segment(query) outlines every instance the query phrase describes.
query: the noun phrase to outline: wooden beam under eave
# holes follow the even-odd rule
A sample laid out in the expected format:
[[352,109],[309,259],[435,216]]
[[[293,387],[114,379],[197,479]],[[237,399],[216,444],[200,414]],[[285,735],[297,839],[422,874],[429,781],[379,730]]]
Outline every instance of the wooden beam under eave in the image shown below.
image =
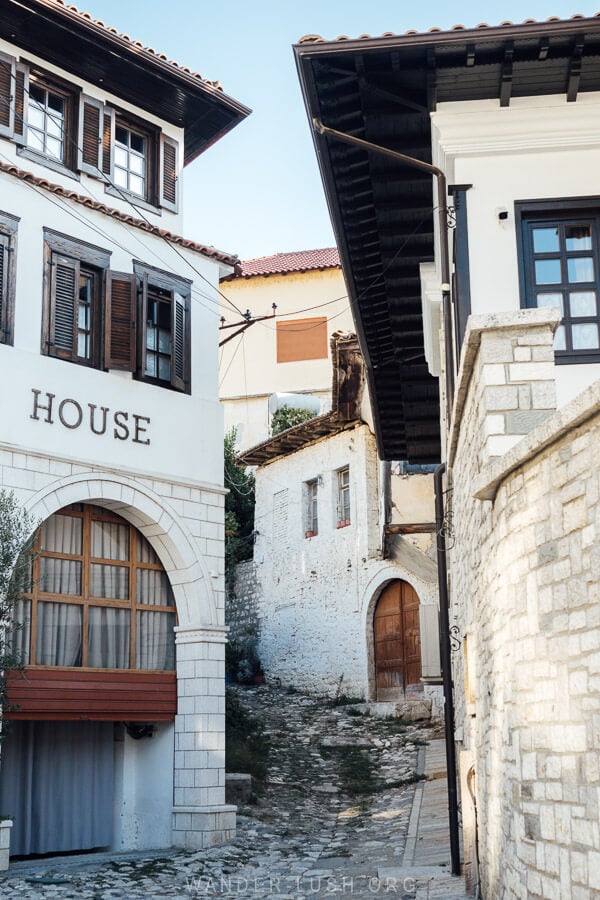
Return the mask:
[[578,94],[581,78],[581,71],[585,38],[585,35],[578,37],[574,45],[569,66],[569,72],[567,88],[567,102],[575,102]]
[[502,67],[500,91],[500,107],[509,107],[512,92],[513,70],[514,42],[510,41],[505,48],[504,58]]
[[385,533],[390,535],[399,534],[399,535],[406,534],[435,533],[436,527],[435,523],[408,523],[406,524],[390,524],[386,526]]

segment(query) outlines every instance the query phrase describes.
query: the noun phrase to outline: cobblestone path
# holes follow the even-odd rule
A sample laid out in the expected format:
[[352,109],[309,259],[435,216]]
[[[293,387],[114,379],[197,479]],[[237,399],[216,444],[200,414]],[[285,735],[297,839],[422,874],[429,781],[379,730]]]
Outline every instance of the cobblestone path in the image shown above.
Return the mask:
[[66,857],[35,863],[14,863],[0,882],[0,898],[106,899],[111,898],[215,897],[240,900],[298,900],[327,897],[463,898],[461,879],[446,879],[425,887],[407,870],[401,870],[414,792],[419,750],[440,734],[429,723],[407,724],[361,714],[355,705],[332,706],[325,701],[263,686],[237,690],[242,706],[263,719],[271,745],[267,788],[252,805],[240,809],[237,840],[228,845],[198,852],[167,851],[163,853],[127,855],[91,854],[81,857]]

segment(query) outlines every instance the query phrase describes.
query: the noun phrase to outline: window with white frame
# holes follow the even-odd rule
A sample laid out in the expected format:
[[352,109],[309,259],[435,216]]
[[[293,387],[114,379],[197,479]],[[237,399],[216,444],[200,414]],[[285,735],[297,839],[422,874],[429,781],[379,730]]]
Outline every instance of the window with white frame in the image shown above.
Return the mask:
[[349,467],[347,466],[337,471],[337,529],[351,524],[350,509],[350,486]]
[[318,479],[305,482],[304,489],[304,537],[309,538],[318,535]]

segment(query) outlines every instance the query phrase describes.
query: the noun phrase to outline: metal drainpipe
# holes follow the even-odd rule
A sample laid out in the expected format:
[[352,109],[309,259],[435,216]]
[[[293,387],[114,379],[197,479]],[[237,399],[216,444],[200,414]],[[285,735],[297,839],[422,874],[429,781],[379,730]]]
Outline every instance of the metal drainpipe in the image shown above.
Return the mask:
[[454,712],[449,623],[449,600],[447,582],[446,542],[444,532],[444,517],[443,478],[447,465],[443,463],[436,468],[434,475],[436,526],[437,562],[440,611],[439,631],[440,635],[440,651],[443,685],[448,794],[449,829],[452,874],[460,875],[460,856],[456,761],[454,737]]
[[436,166],[362,139],[325,126],[319,119],[313,117],[313,126],[317,133],[328,136],[345,143],[363,148],[364,150],[386,156],[405,165],[425,171],[436,177],[438,201],[438,212],[440,236],[440,256],[445,354],[446,410],[448,424],[450,420],[454,396],[454,374],[455,368],[452,323],[449,250],[447,232],[447,180],[444,172]]

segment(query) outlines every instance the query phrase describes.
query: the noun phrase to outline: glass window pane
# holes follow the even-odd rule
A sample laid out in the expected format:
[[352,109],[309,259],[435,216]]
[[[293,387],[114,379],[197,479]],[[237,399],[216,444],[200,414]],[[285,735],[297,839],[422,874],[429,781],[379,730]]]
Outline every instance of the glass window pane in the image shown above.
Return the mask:
[[535,260],[535,280],[537,284],[556,284],[561,282],[561,270],[560,259],[551,259],[547,260]]
[[47,117],[46,131],[49,136],[60,139],[62,138],[63,130],[63,124],[62,119],[55,114],[52,114]]
[[31,601],[24,599],[19,599],[14,605],[12,611],[12,617],[13,625],[10,636],[7,642],[7,652],[15,658],[15,662],[19,665],[28,665],[30,658],[30,647]]
[[114,174],[114,184],[120,187],[127,188],[127,173],[123,170],[115,167]]
[[175,606],[174,599],[168,577],[165,572],[161,570],[143,569],[138,569],[137,572],[136,602],[142,604],[165,606]]
[[173,670],[175,666],[175,646],[173,629],[175,624],[175,615],[171,613],[136,611],[136,669]]
[[137,156],[132,154],[130,158],[130,171],[136,174],[143,176],[144,172],[144,161],[143,157]]
[[42,550],[77,555],[82,555],[82,519],[77,517],[59,514],[55,514],[43,523],[41,531],[41,542]]
[[130,145],[132,149],[137,153],[142,154],[144,153],[144,138],[140,135],[136,134],[132,132],[130,135]]
[[89,305],[85,302],[80,302],[78,306],[78,328],[84,330],[89,330]]
[[48,593],[76,596],[81,596],[81,581],[82,565],[81,561],[50,558],[42,556],[40,562],[39,590]]
[[159,356],[159,367],[158,378],[165,381],[169,381],[171,376],[171,361],[169,357]]
[[561,293],[544,293],[537,293],[537,304],[538,308],[553,307],[559,307],[562,315],[564,315],[563,301],[563,297]]
[[565,236],[566,250],[571,251],[592,250],[592,244],[591,225],[569,225],[565,226]]
[[27,145],[32,149],[38,152],[43,153],[44,149],[43,136],[39,133],[35,131],[28,127],[27,134]]
[[146,348],[152,350],[156,350],[157,336],[157,330],[155,326],[151,324],[147,323],[146,330]]
[[170,354],[171,350],[171,337],[170,332],[165,331],[161,329],[159,332],[159,352],[166,354]]
[[156,354],[148,352],[147,351],[146,358],[145,374],[151,377],[157,377],[157,359]]
[[92,521],[91,526],[91,557],[124,561],[129,560],[129,525],[112,522]]
[[127,150],[122,148],[118,146],[115,146],[114,151],[114,157],[115,165],[119,166],[125,170],[128,166],[128,155]]
[[137,537],[137,561],[139,562],[155,564],[160,564],[160,560],[148,541],[138,532]]
[[559,250],[559,245],[558,226],[550,226],[546,227],[536,227],[532,228],[534,253],[544,253],[555,252]]
[[89,348],[89,334],[79,332],[77,339],[77,356],[82,359],[89,359],[90,355]]
[[58,95],[48,92],[48,108],[54,112],[62,115],[64,108],[64,99]]
[[34,104],[30,104],[28,112],[28,126],[42,130],[43,130],[45,113],[41,108]]
[[560,325],[557,330],[555,334],[554,343],[554,350],[559,351],[566,350],[566,345],[565,330],[564,325]]
[[32,82],[30,82],[29,90],[30,100],[34,100],[36,104],[45,104],[45,90],[40,87]]
[[106,565],[102,564],[91,564],[90,569],[90,595],[98,598],[117,599],[126,600],[129,596],[129,571],[127,567]]
[[83,610],[82,606],[65,603],[56,603],[38,602],[37,623],[36,659],[37,665],[56,666],[82,666],[82,632]]
[[590,282],[594,281],[594,262],[592,257],[584,257],[580,258],[571,258],[567,260],[568,274],[568,281],[571,283]]
[[597,324],[591,323],[587,324],[573,325],[571,330],[572,334],[572,342],[574,350],[594,349],[599,349],[598,328]]
[[144,193],[144,179],[137,175],[130,174],[130,180],[129,189],[133,192],[142,196]]
[[115,141],[128,147],[128,140],[129,134],[128,130],[122,127],[123,126],[116,125],[115,130]]
[[131,612],[127,609],[123,610],[106,607],[89,607],[88,653],[88,666],[100,668],[129,668],[130,662],[130,644]]
[[596,301],[596,294],[592,291],[586,292],[570,292],[569,297],[570,311],[572,317],[596,316],[597,312]]

